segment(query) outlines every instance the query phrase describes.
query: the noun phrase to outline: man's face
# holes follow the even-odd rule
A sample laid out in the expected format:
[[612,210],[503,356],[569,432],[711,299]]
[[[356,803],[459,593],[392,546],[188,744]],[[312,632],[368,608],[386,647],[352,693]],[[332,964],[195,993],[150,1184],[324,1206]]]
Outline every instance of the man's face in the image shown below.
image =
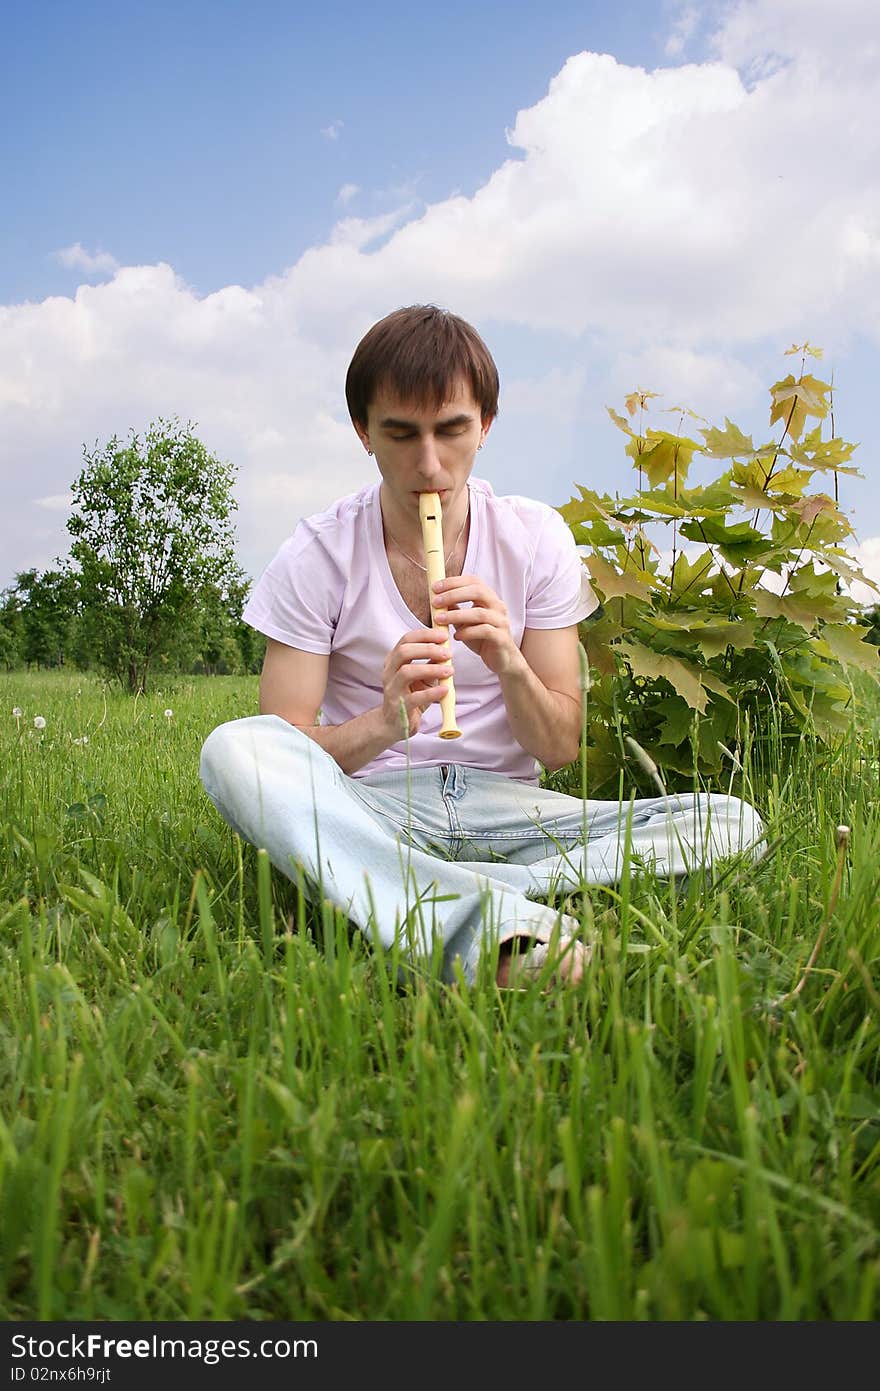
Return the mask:
[[373,453],[382,476],[387,499],[414,519],[418,520],[418,494],[425,491],[438,492],[443,512],[449,516],[463,492],[473,467],[475,454],[491,423],[482,421],[479,406],[472,397],[470,386],[461,381],[440,408],[416,406],[381,391],[369,407],[367,428],[357,427],[360,438]]

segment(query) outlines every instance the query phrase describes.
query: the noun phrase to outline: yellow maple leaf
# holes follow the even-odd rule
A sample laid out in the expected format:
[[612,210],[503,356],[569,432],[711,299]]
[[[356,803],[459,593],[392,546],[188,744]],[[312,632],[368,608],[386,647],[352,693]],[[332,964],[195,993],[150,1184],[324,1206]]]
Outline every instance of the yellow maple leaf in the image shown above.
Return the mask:
[[628,435],[633,437],[633,432],[625,418],[609,406],[605,406],[607,411],[614,424]]
[[637,410],[646,408],[648,400],[657,398],[659,393],[638,389],[624,397],[624,405],[631,417],[635,414]]
[[800,438],[809,415],[824,419],[828,411],[827,395],[831,390],[830,385],[806,374],[796,381],[791,374],[771,387],[772,404],[770,415],[771,425],[779,421],[785,422],[787,433],[795,440]]

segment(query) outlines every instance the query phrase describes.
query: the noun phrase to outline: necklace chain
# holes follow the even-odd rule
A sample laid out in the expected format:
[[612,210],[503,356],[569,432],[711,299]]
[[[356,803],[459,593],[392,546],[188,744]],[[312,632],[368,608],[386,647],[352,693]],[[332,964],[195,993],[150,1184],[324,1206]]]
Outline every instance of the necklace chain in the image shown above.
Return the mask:
[[[444,558],[444,567],[449,564],[454,555],[465,528],[469,519],[469,506],[464,519],[464,520],[451,550],[448,555]],[[413,564],[423,571],[427,573],[427,567],[404,551],[397,540],[386,527],[387,534],[401,554]]]

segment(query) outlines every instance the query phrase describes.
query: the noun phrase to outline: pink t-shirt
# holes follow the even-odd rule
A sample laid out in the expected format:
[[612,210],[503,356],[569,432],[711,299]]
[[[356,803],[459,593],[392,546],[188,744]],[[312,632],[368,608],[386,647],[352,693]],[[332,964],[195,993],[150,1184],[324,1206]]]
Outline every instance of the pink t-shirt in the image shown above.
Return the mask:
[[[340,500],[325,511],[302,520],[260,577],[244,609],[243,619],[264,634],[294,648],[330,656],[327,685],[321,709],[321,723],[337,726],[381,704],[383,661],[404,633],[422,625],[406,605],[395,583],[385,552],[378,482]],[[559,513],[546,504],[519,496],[496,496],[488,482],[470,478],[470,534],[462,573],[477,575],[505,602],[514,640],[520,644],[525,629],[559,629],[579,622],[599,607],[571,533]],[[456,719],[463,736],[454,742],[439,739],[440,704],[427,708],[418,731],[408,742],[409,762],[414,766],[459,763],[536,783],[540,765],[512,736],[498,678],[462,644],[454,644]],[[408,761],[405,739],[385,750],[353,776],[400,769]]]

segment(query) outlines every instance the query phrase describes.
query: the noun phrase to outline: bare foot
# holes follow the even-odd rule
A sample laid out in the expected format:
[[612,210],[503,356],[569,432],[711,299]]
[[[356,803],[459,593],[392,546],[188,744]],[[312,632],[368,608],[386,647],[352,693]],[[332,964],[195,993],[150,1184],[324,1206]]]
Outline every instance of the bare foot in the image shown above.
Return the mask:
[[577,986],[583,979],[592,954],[591,946],[575,937],[567,937],[560,940],[557,938],[548,943],[539,943],[522,953],[505,953],[499,962],[496,978],[496,982],[500,988],[525,988],[533,982],[540,981],[548,989],[560,983],[570,986]]

